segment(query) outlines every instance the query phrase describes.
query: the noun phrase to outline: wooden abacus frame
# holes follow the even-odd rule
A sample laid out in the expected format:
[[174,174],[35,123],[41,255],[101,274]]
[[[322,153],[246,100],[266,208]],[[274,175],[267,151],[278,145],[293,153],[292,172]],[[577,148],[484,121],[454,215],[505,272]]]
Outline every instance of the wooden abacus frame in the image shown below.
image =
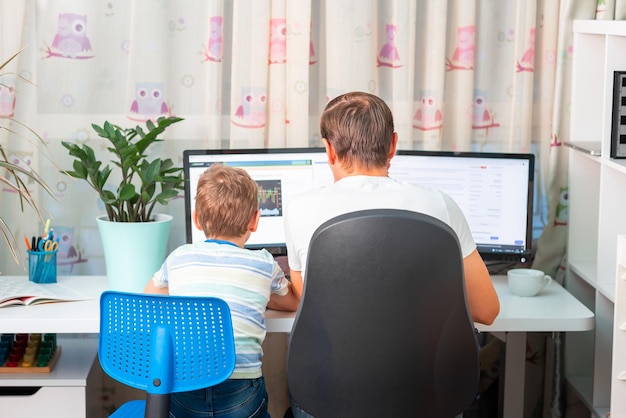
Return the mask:
[[0,373],[50,373],[54,367],[61,353],[61,346],[57,346],[47,366],[41,367],[34,366],[30,367],[23,367],[19,366],[15,367],[7,367],[3,364],[0,368]]

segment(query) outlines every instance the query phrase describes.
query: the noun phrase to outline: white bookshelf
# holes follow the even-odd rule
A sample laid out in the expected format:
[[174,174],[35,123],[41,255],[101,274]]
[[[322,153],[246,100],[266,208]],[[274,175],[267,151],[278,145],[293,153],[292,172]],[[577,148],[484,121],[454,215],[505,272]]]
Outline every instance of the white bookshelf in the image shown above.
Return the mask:
[[[572,74],[571,143],[578,144],[595,142],[601,147],[601,156],[594,156],[577,149],[569,149],[569,189],[570,207],[568,245],[568,265],[565,286],[595,314],[595,330],[587,332],[567,334],[565,342],[565,367],[566,379],[594,417],[603,418],[610,412],[612,417],[626,416],[626,380],[619,380],[621,374],[626,378],[626,330],[621,332],[620,325],[626,328],[625,293],[620,298],[619,282],[620,270],[626,275],[626,238],[621,238],[624,248],[618,251],[618,237],[626,234],[626,160],[610,158],[613,99],[613,72],[626,69],[626,21],[593,21],[574,21],[574,45]],[[620,337],[625,340],[620,348]],[[624,315],[618,320],[621,311]]]

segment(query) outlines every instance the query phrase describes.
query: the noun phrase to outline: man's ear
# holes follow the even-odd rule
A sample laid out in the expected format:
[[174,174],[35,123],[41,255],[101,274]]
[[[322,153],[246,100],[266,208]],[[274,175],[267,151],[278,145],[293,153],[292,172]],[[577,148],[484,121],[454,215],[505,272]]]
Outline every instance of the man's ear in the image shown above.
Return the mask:
[[260,219],[260,212],[261,211],[257,210],[251,219],[248,226],[248,230],[251,232],[255,232],[257,230]]
[[398,139],[398,134],[397,132],[393,132],[392,142],[391,144],[389,153],[388,157],[388,161],[390,161],[395,155],[397,147]]
[[331,165],[336,163],[337,159],[336,153],[334,149],[327,139],[326,138],[322,138],[328,159],[328,163]]

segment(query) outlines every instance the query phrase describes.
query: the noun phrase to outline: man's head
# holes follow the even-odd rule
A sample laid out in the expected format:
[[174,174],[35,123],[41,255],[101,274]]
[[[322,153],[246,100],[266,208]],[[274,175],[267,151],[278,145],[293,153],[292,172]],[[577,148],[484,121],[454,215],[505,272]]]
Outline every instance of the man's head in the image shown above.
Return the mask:
[[207,237],[239,237],[256,228],[258,221],[258,190],[256,182],[242,169],[225,166],[221,164],[213,164],[202,174],[198,182],[195,209],[195,214],[198,226],[201,227]]
[[395,149],[395,139],[393,117],[391,110],[382,99],[374,95],[362,92],[351,92],[337,97],[329,102],[322,115],[320,125],[321,135],[333,149],[343,168],[347,171],[358,169],[371,170],[388,166],[391,151]]

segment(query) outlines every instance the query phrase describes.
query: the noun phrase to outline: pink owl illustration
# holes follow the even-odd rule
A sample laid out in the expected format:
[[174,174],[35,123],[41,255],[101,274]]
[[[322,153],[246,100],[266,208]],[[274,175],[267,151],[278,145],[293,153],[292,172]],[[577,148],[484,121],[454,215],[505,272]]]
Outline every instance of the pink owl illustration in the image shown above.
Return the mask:
[[208,47],[205,54],[206,60],[210,61],[221,62],[223,57],[223,34],[222,29],[223,20],[222,16],[212,16],[210,19],[209,29],[210,29],[209,39],[208,43]]
[[52,43],[52,48],[58,52],[48,49],[48,56],[56,56],[70,58],[91,58],[91,55],[84,54],[92,50],[89,39],[86,34],[87,22],[87,16],[70,13],[61,13],[58,18],[57,27],[57,32]]
[[15,78],[7,75],[3,75],[5,76],[0,76],[0,118],[10,118],[14,116],[14,112],[16,103],[15,84]]
[[486,101],[484,96],[479,93],[477,93],[474,98],[472,115],[473,121],[472,125],[474,129],[485,125],[490,123],[492,119],[489,111],[486,107]]
[[169,109],[167,104],[164,99],[163,92],[163,83],[159,82],[135,82],[135,98],[132,103],[131,108],[131,115],[127,116],[133,120],[145,121],[149,119],[154,120],[161,116],[169,115]]
[[390,24],[385,24],[385,42],[380,51],[378,55],[377,62],[378,66],[385,66],[395,68],[401,67],[403,65],[398,63],[400,59],[397,47],[395,42],[397,29],[396,25]]
[[534,71],[534,65],[535,43],[535,28],[531,28],[529,31],[528,46],[522,56],[521,60],[517,62],[516,71],[519,72],[527,71],[532,72]]
[[500,126],[500,124],[495,121],[495,117],[487,106],[487,102],[486,98],[487,92],[478,90],[474,92],[474,98],[472,110],[472,129],[477,130],[484,129],[487,134],[488,129]]
[[270,21],[270,37],[269,60],[269,64],[281,64],[286,62],[286,18],[272,18]]
[[434,96],[429,95],[425,95],[421,98],[419,106],[415,113],[413,120],[413,127],[417,129],[425,131],[430,130],[441,129],[442,127],[443,118],[441,110]]
[[63,274],[67,274],[71,273],[75,264],[88,261],[82,255],[75,242],[74,228],[65,226],[54,226],[54,239],[58,242],[57,265],[58,270],[63,272]]
[[260,128],[265,126],[266,116],[266,108],[267,96],[264,88],[242,87],[241,102],[236,111],[232,121],[234,125],[246,128]]
[[457,44],[452,59],[447,59],[446,66],[447,71],[456,70],[472,70],[474,65],[475,45],[475,41],[474,37],[475,29],[475,25],[473,25],[458,27],[457,30]]

